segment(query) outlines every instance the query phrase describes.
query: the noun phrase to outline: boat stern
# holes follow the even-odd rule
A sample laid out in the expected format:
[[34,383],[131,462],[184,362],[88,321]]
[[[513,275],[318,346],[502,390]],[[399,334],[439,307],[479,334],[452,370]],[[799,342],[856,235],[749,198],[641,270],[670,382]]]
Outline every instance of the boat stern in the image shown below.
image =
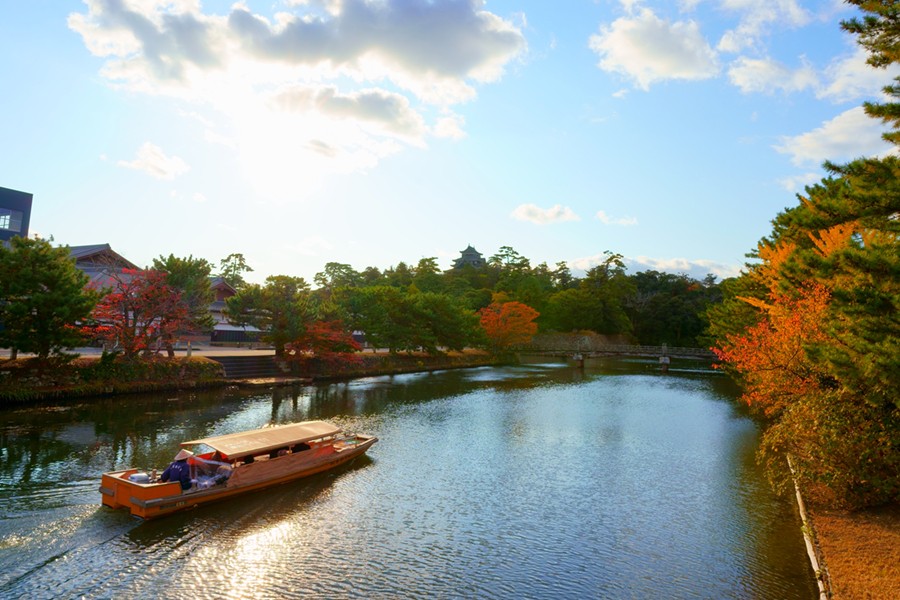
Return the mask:
[[147,506],[148,501],[181,495],[181,487],[179,482],[154,483],[133,480],[132,476],[140,474],[137,469],[126,469],[128,470],[104,473],[101,478],[100,492],[102,505],[115,509],[128,509],[134,515],[143,518],[149,518],[153,515],[148,513]]

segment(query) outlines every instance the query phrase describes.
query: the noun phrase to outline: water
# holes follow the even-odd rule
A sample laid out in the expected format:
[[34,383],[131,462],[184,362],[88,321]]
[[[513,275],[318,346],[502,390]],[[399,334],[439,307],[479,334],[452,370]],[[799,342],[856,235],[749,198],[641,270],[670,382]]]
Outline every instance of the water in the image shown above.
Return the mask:
[[[774,498],[753,459],[759,432],[732,402],[734,391],[725,377],[681,368],[660,375],[650,362],[590,362],[584,372],[565,365],[535,365],[368,378],[345,383],[250,393],[236,390],[96,399],[2,412],[0,460],[0,597],[55,598],[161,597],[168,598],[815,598],[815,583],[806,559],[797,515],[789,499]],[[329,419],[352,431],[375,434],[381,439],[366,457],[341,470],[147,523],[99,506],[99,473],[123,467],[165,467],[183,440],[308,419]]]

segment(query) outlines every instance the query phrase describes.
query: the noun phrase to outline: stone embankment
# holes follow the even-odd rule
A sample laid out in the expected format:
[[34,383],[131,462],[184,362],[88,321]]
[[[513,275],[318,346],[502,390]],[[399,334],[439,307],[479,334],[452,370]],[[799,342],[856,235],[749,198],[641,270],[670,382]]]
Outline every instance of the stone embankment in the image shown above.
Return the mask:
[[[182,354],[173,358],[155,357],[129,361],[111,355],[89,356],[66,360],[54,359],[43,361],[33,358],[0,361],[0,406],[27,403],[57,398],[93,396],[169,390],[208,388],[232,384],[237,376],[229,376],[223,363],[208,356],[197,355],[187,356]],[[296,361],[279,361],[283,377],[267,377],[266,383],[277,384],[281,378],[288,383],[315,380],[327,380],[473,367],[500,364],[502,360],[486,352],[466,351],[432,356],[415,353],[362,353],[345,362],[327,363],[314,360]],[[221,358],[219,350],[209,355]],[[273,354],[253,351],[251,355]],[[240,356],[241,350],[230,352]]]
[[124,361],[108,355],[64,360],[57,358],[42,361],[36,358],[29,358],[14,360],[0,360],[0,406],[19,403],[25,403],[67,397],[77,397],[181,389],[189,389],[220,386],[225,384],[225,374],[221,364],[204,357],[151,358],[134,361]]

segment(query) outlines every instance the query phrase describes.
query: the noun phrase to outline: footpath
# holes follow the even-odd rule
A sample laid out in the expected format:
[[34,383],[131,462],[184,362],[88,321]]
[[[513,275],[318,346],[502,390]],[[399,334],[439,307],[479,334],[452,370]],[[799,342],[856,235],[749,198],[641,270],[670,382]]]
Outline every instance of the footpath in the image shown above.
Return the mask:
[[838,511],[814,506],[809,506],[809,513],[827,573],[830,592],[832,600],[895,600],[900,598],[900,504],[892,504],[855,512]]

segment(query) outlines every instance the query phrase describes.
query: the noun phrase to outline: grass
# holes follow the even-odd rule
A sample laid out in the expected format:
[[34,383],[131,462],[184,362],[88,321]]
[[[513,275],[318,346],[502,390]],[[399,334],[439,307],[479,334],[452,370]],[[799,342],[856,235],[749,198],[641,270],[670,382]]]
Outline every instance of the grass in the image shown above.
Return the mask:
[[834,600],[892,600],[900,598],[900,503],[851,513],[812,507],[811,516],[831,582],[831,589]]

